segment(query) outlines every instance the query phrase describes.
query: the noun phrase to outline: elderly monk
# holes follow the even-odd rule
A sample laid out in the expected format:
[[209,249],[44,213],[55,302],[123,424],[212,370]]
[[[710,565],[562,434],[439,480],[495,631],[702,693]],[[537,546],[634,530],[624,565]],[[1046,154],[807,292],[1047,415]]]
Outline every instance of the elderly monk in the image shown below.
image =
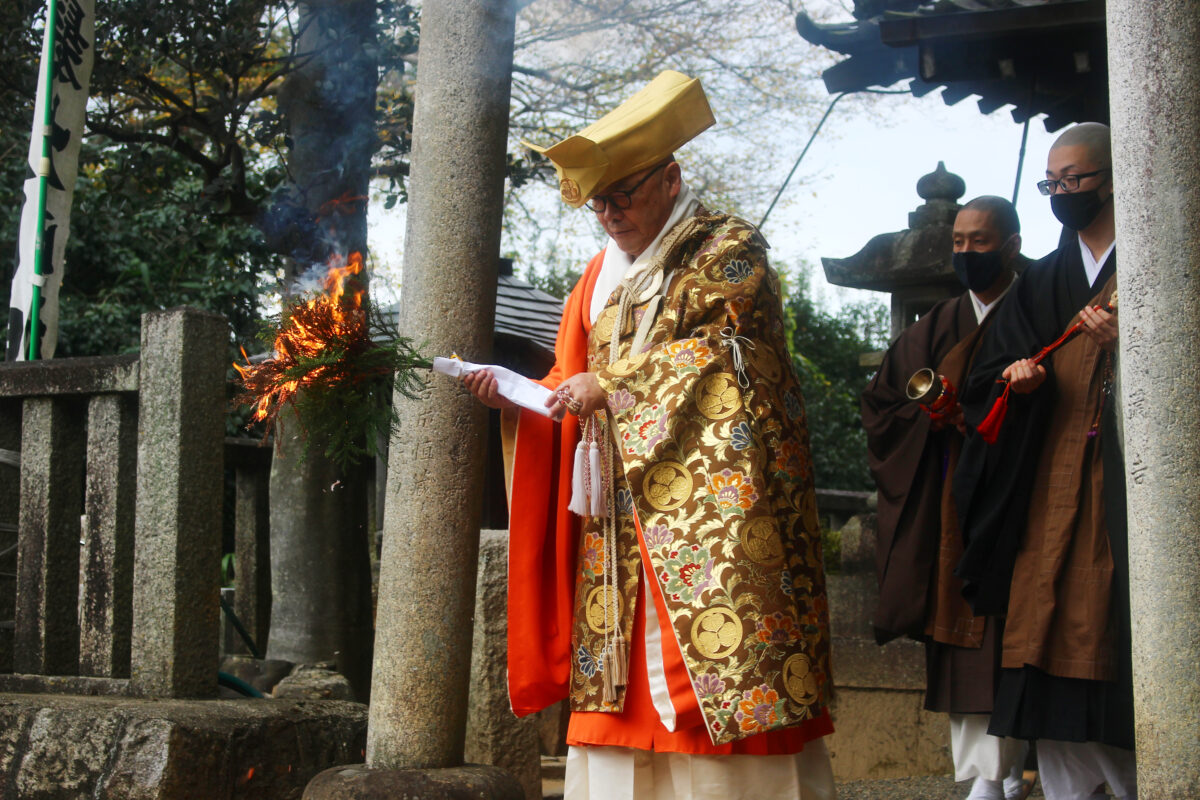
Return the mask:
[[[637,798],[833,798],[831,763],[821,737],[829,734],[830,642],[820,539],[804,407],[786,345],[778,278],[766,260],[766,242],[749,222],[705,209],[687,186],[672,153],[714,122],[700,82],[667,71],[597,123],[542,151],[556,166],[563,201],[590,209],[609,237],[566,301],[553,370],[541,383],[557,391],[547,404],[560,422],[522,411],[518,425],[510,513],[509,684],[512,706],[519,716],[570,698],[566,794],[571,800]],[[486,405],[504,407],[492,375],[479,372],[463,381]]]
[[[1085,122],[1066,131],[1052,145],[1040,191],[1049,196],[1052,213],[1072,234],[1052,253],[1028,268],[995,316],[961,396],[968,423],[980,424],[1002,390],[1001,377],[1012,384],[1008,408],[996,442],[988,446],[978,434],[968,436],[954,476],[954,493],[966,547],[957,571],[977,614],[1006,614],[1001,670],[989,732],[1036,741],[1042,786],[1050,800],[1087,798],[1106,782],[1117,797],[1136,797],[1135,777],[1124,466],[1114,393],[1116,317],[1104,309],[1116,287],[1114,192],[1108,127]],[[1083,331],[1036,365],[1030,358],[1080,320]]]
[[1020,225],[1016,210],[1007,199],[984,195],[965,204],[956,216],[952,234],[953,267],[966,292],[938,303],[895,340],[862,396],[862,420],[868,439],[869,464],[878,487],[877,571],[881,593],[873,621],[880,644],[904,634],[925,641],[927,672],[926,709],[950,714],[951,745],[956,781],[974,780],[966,800],[1022,800],[1033,786],[1023,780],[1024,741],[988,736],[987,730],[999,668],[999,635],[1003,621],[973,615],[961,595],[962,582],[952,574],[963,551],[948,481],[942,477],[953,470],[961,444],[962,414],[926,414],[905,393],[909,380],[919,369],[930,368],[961,388],[982,333],[1028,260],[1021,255]]

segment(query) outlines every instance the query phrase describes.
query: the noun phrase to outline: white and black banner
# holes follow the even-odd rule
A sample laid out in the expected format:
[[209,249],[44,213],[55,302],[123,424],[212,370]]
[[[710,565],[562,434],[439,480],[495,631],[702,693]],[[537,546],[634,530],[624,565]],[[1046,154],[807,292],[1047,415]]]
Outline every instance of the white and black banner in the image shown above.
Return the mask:
[[25,198],[20,221],[17,269],[12,282],[6,351],[8,360],[25,360],[28,356],[30,314],[35,280],[42,282],[39,321],[39,358],[47,359],[53,356],[57,341],[59,290],[62,282],[64,253],[69,230],[69,220],[84,125],[86,106],[94,56],[95,0],[58,0],[53,75],[53,120],[46,202],[42,275],[39,279],[34,273],[34,258],[38,212],[38,168],[42,158],[43,125],[46,91],[46,65],[49,37],[43,46],[32,134],[29,148],[27,177],[24,186]]

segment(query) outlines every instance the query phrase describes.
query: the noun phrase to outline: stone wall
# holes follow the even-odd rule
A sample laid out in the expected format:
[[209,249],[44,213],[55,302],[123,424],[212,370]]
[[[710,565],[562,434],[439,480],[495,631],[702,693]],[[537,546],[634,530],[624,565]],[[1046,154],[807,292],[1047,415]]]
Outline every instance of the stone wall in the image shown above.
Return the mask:
[[841,570],[827,578],[833,638],[833,671],[835,694],[831,707],[836,731],[828,740],[836,780],[840,781],[953,773],[949,749],[949,716],[924,710],[925,668],[923,646],[913,640],[897,639],[881,647],[875,643],[871,620],[877,598],[874,514],[855,515],[841,530]]
[[[218,582],[221,526],[227,324],[218,316],[186,308],[145,315],[140,355],[0,365],[0,573],[0,790],[0,799],[84,798],[141,799],[299,798],[309,778],[330,766],[364,759],[367,707],[331,701],[176,699],[216,697],[218,669]],[[244,617],[259,642],[266,639],[265,527],[261,475],[267,450],[231,462],[237,474],[238,564]]]
[[[0,422],[8,470],[16,461],[18,496],[16,585],[4,584],[0,612],[13,608],[12,633],[11,662],[1,664],[0,690],[42,676],[72,676],[112,684],[106,689],[164,696],[212,696],[216,695],[218,594],[227,324],[220,316],[188,308],[145,314],[140,355],[9,364],[0,367]],[[9,662],[7,644],[0,649],[0,662]]]

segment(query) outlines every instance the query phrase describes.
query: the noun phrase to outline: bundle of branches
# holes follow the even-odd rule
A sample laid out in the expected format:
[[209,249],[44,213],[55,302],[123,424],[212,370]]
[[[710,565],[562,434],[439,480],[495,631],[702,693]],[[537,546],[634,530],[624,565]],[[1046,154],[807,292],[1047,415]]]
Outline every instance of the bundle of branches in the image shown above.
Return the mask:
[[245,388],[236,401],[253,407],[253,422],[265,422],[268,428],[285,420],[279,416],[286,405],[293,407],[305,441],[304,454],[314,441],[323,444],[325,455],[342,468],[378,454],[381,437],[391,434],[399,420],[391,402],[394,391],[413,399],[425,384],[414,370],[430,368],[431,362],[414,349],[412,341],[399,335],[393,326],[368,303],[354,276],[361,270],[361,258],[354,253],[346,267],[331,268],[323,284],[324,292],[291,303],[278,318],[268,322],[264,338],[272,343],[273,355],[260,363],[235,364]]

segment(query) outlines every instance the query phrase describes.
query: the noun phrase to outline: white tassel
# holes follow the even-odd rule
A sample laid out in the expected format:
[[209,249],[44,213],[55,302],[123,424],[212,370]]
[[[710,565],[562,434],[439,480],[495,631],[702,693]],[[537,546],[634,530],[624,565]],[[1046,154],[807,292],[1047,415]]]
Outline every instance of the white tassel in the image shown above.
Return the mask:
[[627,644],[620,632],[619,627],[616,634],[617,638],[613,644],[613,659],[614,672],[612,680],[614,687],[623,687],[627,685],[628,681],[628,674],[627,674],[629,654]]
[[585,517],[588,513],[588,502],[584,479],[584,452],[588,445],[585,441],[580,441],[575,452],[572,482],[572,497],[568,507],[570,511]]
[[606,490],[600,465],[600,449],[597,443],[593,441],[589,446],[590,486],[590,514],[595,517],[606,517]]

